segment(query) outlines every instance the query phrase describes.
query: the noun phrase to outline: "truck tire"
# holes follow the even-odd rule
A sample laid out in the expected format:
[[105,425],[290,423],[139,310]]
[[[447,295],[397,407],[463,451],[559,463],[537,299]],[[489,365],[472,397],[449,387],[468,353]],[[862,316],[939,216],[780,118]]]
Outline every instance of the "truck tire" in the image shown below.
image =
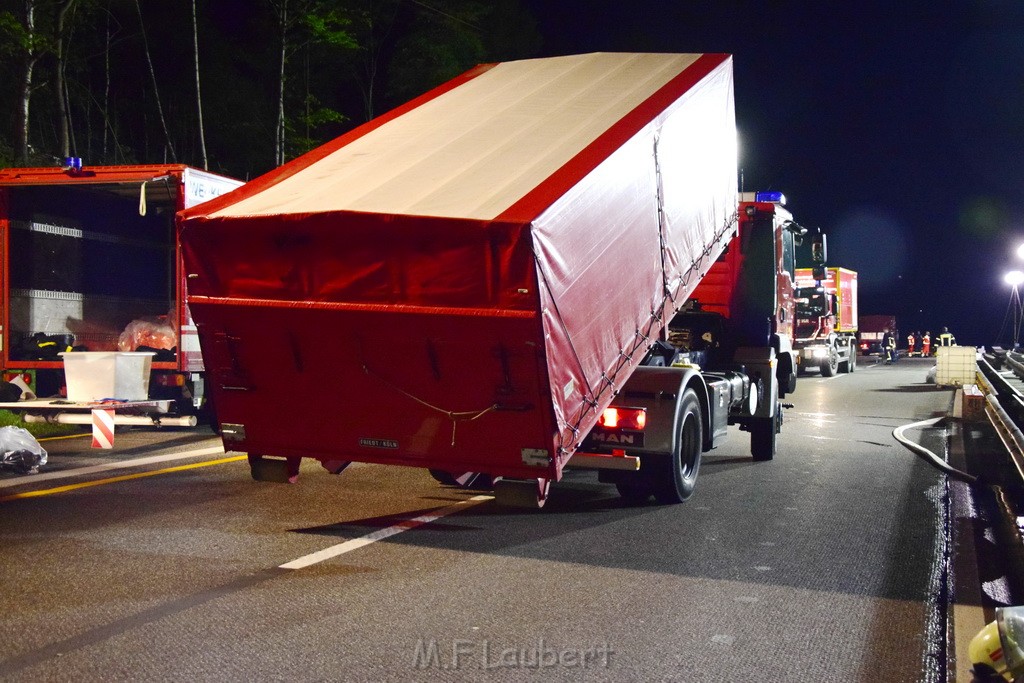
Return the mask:
[[676,445],[670,457],[664,458],[659,463],[660,475],[654,489],[655,498],[662,504],[678,504],[689,498],[693,493],[699,469],[703,442],[703,426],[698,398],[693,389],[686,389],[680,401],[680,426]]
[[842,368],[844,373],[851,373],[855,372],[856,366],[856,353],[852,348],[847,361],[843,364]]
[[781,402],[777,402],[774,417],[770,418],[760,418],[752,420],[750,427],[751,441],[751,454],[754,461],[769,461],[773,459],[776,453],[777,434],[781,426],[782,418],[782,411]]
[[839,365],[838,353],[834,347],[830,347],[828,355],[820,364],[820,369],[822,377],[832,377],[837,373]]

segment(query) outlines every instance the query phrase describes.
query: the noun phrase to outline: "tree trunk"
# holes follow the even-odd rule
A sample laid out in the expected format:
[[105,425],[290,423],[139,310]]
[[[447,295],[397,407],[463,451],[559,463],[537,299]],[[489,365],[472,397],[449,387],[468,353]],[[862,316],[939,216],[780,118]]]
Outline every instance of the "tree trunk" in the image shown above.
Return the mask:
[[64,0],[58,8],[57,15],[55,36],[56,40],[56,58],[55,83],[58,111],[58,133],[61,159],[71,156],[69,112],[65,82],[65,23],[68,11],[72,8],[77,0]]
[[20,160],[23,165],[28,165],[29,159],[29,118],[34,66],[39,56],[34,48],[35,38],[35,24],[34,20],[35,0],[25,0],[25,11],[26,49],[24,68],[21,74],[18,96],[18,108],[15,146]]
[[109,108],[111,74],[110,65],[111,36],[110,21],[110,13],[109,10],[106,14],[104,61],[104,80],[103,103],[101,113],[103,120],[102,151],[102,158],[105,162],[109,159],[108,130],[110,125]]
[[192,19],[193,37],[197,108],[200,149],[202,168],[208,171],[208,163],[204,130],[204,122],[201,93],[199,59],[198,33],[196,5],[196,0],[192,0]]
[[166,145],[165,158],[168,151],[169,153],[171,162],[177,162],[176,156],[162,108],[159,92],[145,30],[145,26],[141,11],[139,0],[135,0],[135,4],[140,22],[140,26],[146,60],[151,78],[154,91],[154,98],[156,102],[159,117],[165,137]]
[[279,73],[278,106],[275,141],[275,165],[279,166],[284,163],[285,151],[285,113],[284,109],[285,97],[285,67],[287,59],[288,6],[288,0],[280,0],[279,15],[281,34],[281,43]]

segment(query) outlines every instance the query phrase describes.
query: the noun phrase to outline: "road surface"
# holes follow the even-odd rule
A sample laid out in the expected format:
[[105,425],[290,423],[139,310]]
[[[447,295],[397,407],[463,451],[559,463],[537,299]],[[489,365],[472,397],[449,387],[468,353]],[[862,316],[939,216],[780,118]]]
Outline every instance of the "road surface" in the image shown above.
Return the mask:
[[[219,452],[219,441],[201,430],[119,429],[113,451],[94,451],[86,438],[45,442],[51,461],[36,477],[0,473],[0,680],[308,680],[373,681],[447,680],[780,681],[937,681],[944,671],[945,478],[892,439],[893,428],[948,412],[954,393],[925,383],[926,364],[902,362],[893,366],[859,365],[854,375],[800,378],[773,462],[752,462],[746,434],[734,431],[724,446],[704,455],[695,496],[680,506],[627,506],[591,472],[575,472],[555,486],[544,510],[524,513],[498,507],[486,493],[442,487],[422,470],[355,464],[338,477],[305,460],[297,484],[254,483],[240,454]],[[909,433],[942,452],[941,430]]]

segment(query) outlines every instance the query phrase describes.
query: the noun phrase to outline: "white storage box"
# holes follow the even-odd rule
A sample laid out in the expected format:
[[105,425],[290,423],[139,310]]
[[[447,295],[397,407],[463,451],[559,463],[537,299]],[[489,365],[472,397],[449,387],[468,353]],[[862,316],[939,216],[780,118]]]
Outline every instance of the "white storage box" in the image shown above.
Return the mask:
[[110,398],[135,401],[147,399],[153,352],[69,352],[60,354],[63,359],[68,401],[87,402]]

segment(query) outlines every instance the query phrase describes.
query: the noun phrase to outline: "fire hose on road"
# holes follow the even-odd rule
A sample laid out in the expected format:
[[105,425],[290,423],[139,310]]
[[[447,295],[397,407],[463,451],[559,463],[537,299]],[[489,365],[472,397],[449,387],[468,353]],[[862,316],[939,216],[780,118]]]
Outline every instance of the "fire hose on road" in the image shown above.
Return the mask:
[[904,446],[938,469],[955,478],[970,484],[982,483],[980,477],[964,472],[953,467],[935,453],[906,437],[904,433],[908,430],[915,429],[922,429],[936,425],[945,420],[945,415],[897,427],[892,433],[894,438]]

